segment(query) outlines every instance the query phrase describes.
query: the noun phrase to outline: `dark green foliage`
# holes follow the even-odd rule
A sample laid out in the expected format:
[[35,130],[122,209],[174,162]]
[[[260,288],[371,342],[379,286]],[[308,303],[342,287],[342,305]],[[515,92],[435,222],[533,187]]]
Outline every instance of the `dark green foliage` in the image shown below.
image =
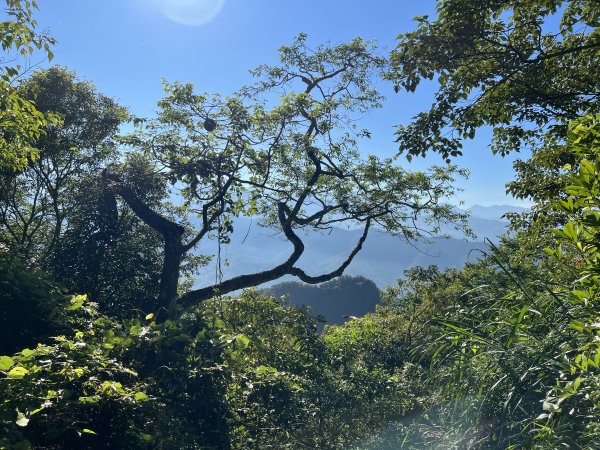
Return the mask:
[[411,124],[398,126],[397,137],[400,148],[409,158],[432,151],[439,153],[448,160],[460,155],[465,141],[473,139],[478,130],[491,126],[493,135],[490,145],[493,152],[502,155],[524,149],[532,151],[531,159],[515,161],[516,178],[507,184],[508,192],[516,198],[529,200],[535,203],[530,213],[512,217],[516,229],[532,228],[522,241],[523,245],[545,238],[545,228],[560,225],[564,220],[564,214],[550,208],[552,201],[561,196],[567,181],[563,167],[566,163],[575,166],[573,155],[565,145],[569,122],[585,114],[599,110],[599,81],[595,74],[600,66],[599,39],[600,7],[597,1],[583,0],[482,1],[476,0],[445,0],[437,2],[437,18],[417,17],[417,30],[399,35],[397,48],[391,54],[392,69],[387,76],[398,88],[414,91],[424,80],[434,80],[437,89],[431,107],[415,116]]
[[586,0],[565,2],[561,0],[504,1],[444,0],[437,3],[437,17],[432,21],[427,16],[417,18],[417,30],[399,35],[398,45],[391,55],[393,70],[387,75],[399,87],[413,92],[422,80],[436,78],[439,86],[431,109],[418,115],[412,124],[398,129],[399,148],[411,155],[417,155],[433,150],[447,157],[459,155],[463,140],[473,138],[477,129],[487,125],[494,126],[493,151],[502,154],[516,150],[545,134],[548,125],[562,125],[563,137],[567,122],[598,106],[598,80],[593,76],[598,66],[598,30],[600,11],[597,2]]
[[[74,206],[68,218],[68,225],[52,256],[52,269],[54,276],[68,287],[71,292],[85,292],[99,305],[100,310],[114,317],[128,317],[137,309],[147,312],[155,311],[161,267],[162,245],[160,236],[140,221],[132,212],[105,196],[105,186],[100,177],[92,174],[78,178],[77,183],[80,188],[71,196]],[[120,167],[124,178],[137,180],[136,186],[151,202],[153,197],[160,197],[162,192],[145,168],[144,161],[133,158]]]
[[22,348],[34,345],[38,342],[46,340],[50,336],[58,334],[64,325],[58,320],[60,315],[60,308],[65,298],[61,289],[40,272],[26,267],[20,260],[4,251],[0,251],[0,354],[11,354]]
[[379,302],[380,292],[376,285],[370,280],[360,277],[343,276],[334,280],[314,286],[295,282],[286,282],[275,285],[266,290],[268,294],[277,297],[286,296],[286,300],[295,306],[306,306],[310,308],[310,313],[317,316],[322,316],[327,324],[341,324],[348,320],[350,316],[362,316],[370,312],[374,312],[376,306]]
[[[26,98],[34,102],[41,112],[58,114],[62,120],[60,124],[48,127],[45,133],[37,140],[35,145],[41,155],[50,160],[46,164],[62,165],[69,174],[84,167],[88,169],[96,169],[114,150],[107,138],[113,136],[118,128],[127,117],[126,109],[118,105],[116,101],[98,92],[93,83],[78,79],[75,73],[63,67],[53,66],[48,69],[37,71],[19,86],[19,92]],[[71,166],[67,167],[69,159]]]
[[36,267],[40,267],[66,286],[70,292],[86,293],[99,305],[101,310],[115,316],[127,316],[137,308],[147,311],[155,310],[162,248],[161,239],[130,212],[107,194],[105,183],[101,176],[102,168],[109,164],[152,205],[164,197],[164,186],[150,170],[144,158],[134,155],[119,163],[114,138],[119,126],[127,117],[126,111],[113,100],[99,93],[92,83],[78,80],[74,73],[59,66],[35,73],[19,87],[24,97],[35,101],[40,111],[60,114],[62,123],[45,128],[45,134],[35,141],[39,157],[19,173],[2,180],[3,200],[0,204],[0,239],[12,252]]
[[59,115],[62,119],[60,124],[47,126],[34,143],[38,158],[32,161],[19,173],[3,179],[0,185],[3,200],[0,204],[0,238],[11,250],[26,260],[35,259],[38,266],[50,269],[50,261],[57,246],[77,206],[74,196],[80,191],[86,189],[82,179],[87,176],[99,175],[100,168],[116,157],[115,149],[110,140],[126,117],[126,111],[111,99],[99,93],[91,83],[78,80],[74,73],[58,66],[36,72],[20,86],[19,92],[23,97],[35,102],[40,111]]

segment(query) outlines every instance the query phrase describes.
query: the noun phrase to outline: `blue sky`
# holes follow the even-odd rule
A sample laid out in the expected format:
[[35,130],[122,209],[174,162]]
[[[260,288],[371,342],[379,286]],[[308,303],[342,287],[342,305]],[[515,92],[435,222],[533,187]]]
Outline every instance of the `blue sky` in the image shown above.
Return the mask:
[[[170,81],[177,80],[194,83],[200,91],[230,93],[251,80],[248,70],[262,63],[276,63],[278,46],[291,42],[296,33],[306,32],[313,44],[344,42],[358,35],[367,39],[375,39],[384,55],[394,47],[397,34],[414,29],[413,16],[427,14],[434,15],[435,1],[383,0],[368,3],[355,0],[306,0],[299,2],[271,0],[41,0],[37,18],[41,28],[48,29],[58,41],[52,63],[63,65],[77,72],[80,78],[92,81],[102,93],[115,98],[138,116],[152,116],[157,102],[162,96],[161,76]],[[476,140],[466,144],[463,157],[455,162],[471,171],[470,179],[459,183],[464,190],[459,197],[466,205],[521,204],[506,196],[504,184],[513,177],[512,162],[516,156],[505,158],[493,156],[487,147],[490,131],[483,130]],[[425,86],[414,94],[394,94],[391,85],[382,84],[382,89],[387,98],[384,108],[366,115],[362,126],[372,130],[374,138],[364,143],[363,152],[391,157],[395,152],[394,125],[407,122],[417,112],[429,107],[433,85]],[[439,164],[441,160],[432,154],[425,159],[411,163],[401,160],[410,169],[421,170],[430,164]]]

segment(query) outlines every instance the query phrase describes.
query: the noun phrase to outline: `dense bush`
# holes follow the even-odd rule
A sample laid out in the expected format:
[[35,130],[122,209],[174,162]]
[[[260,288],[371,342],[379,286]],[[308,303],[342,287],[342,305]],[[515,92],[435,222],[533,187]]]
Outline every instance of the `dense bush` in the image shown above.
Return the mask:
[[75,296],[67,303],[64,317],[69,320],[72,333],[53,338],[44,343],[0,359],[0,386],[5,400],[0,407],[0,418],[6,439],[1,445],[47,448],[66,445],[70,448],[279,448],[340,448],[360,441],[374,430],[395,422],[418,406],[423,369],[404,361],[407,349],[398,345],[406,325],[394,315],[372,315],[318,334],[316,321],[307,311],[283,304],[280,300],[249,291],[236,298],[215,298],[186,313],[178,320],[157,324],[152,316],[118,322],[102,316],[84,296]]
[[515,258],[513,250],[520,242],[507,240],[500,247],[491,246],[490,254],[477,263],[468,265],[463,271],[430,272],[423,283],[423,271],[413,271],[403,285],[413,289],[396,290],[397,302],[408,309],[415,301],[419,304],[433,297],[433,304],[419,322],[430,334],[413,345],[431,357],[431,375],[428,381],[430,392],[439,392],[442,400],[417,422],[409,426],[397,425],[396,436],[403,436],[415,445],[424,445],[435,448],[594,448],[598,435],[598,412],[600,354],[597,337],[599,311],[597,303],[600,221],[600,164],[600,117],[588,116],[570,125],[569,144],[578,161],[578,167],[565,190],[565,199],[553,204],[570,222],[554,232],[557,244],[546,250],[546,257]]
[[64,295],[60,287],[53,283],[42,273],[36,270],[28,268],[17,258],[5,252],[0,249],[0,354],[10,354],[22,348],[34,345],[38,342],[46,339],[50,336],[58,334],[64,325],[59,320],[60,307],[65,300]]

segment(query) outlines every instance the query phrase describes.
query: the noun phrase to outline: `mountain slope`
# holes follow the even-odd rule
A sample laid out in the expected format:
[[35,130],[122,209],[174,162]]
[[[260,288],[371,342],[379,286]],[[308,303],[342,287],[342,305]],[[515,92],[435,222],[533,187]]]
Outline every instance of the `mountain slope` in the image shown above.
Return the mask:
[[286,282],[277,284],[268,288],[265,292],[276,297],[286,296],[291,304],[295,306],[308,306],[312,314],[323,316],[327,324],[342,324],[352,316],[362,316],[373,311],[380,298],[380,291],[372,281],[362,277],[343,276],[331,281],[315,286],[297,282]]

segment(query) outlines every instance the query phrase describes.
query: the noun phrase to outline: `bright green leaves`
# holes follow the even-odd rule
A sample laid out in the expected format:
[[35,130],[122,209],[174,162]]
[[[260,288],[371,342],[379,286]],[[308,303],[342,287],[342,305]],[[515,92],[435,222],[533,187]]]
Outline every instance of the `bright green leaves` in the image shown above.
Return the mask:
[[27,163],[28,159],[34,159],[39,155],[33,144],[44,132],[46,126],[58,123],[56,115],[45,115],[37,110],[34,102],[24,99],[13,85],[13,80],[24,70],[18,62],[20,58],[26,58],[33,54],[35,50],[42,50],[50,60],[53,56],[50,47],[56,41],[48,35],[38,33],[35,29],[37,24],[33,17],[33,12],[37,7],[36,3],[29,0],[9,0],[7,4],[7,12],[11,20],[0,22],[0,43],[7,57],[2,59],[13,62],[0,64],[0,169],[19,171],[24,168]]
[[[0,42],[4,51],[9,51],[13,50],[24,56],[32,54],[35,49],[44,51],[49,60],[53,59],[53,55],[49,47],[56,41],[49,36],[44,34],[36,34],[35,29],[37,23],[33,16],[34,10],[38,9],[37,2],[30,0],[6,0],[7,8],[6,13],[12,20],[0,22]],[[18,74],[13,67],[9,67],[5,69],[11,76]]]
[[12,357],[6,356],[0,356],[0,371],[8,371],[15,363],[15,362]]
[[235,339],[236,347],[241,350],[243,350],[247,348],[250,343],[250,338],[244,334],[240,334],[235,337]]
[[255,372],[260,375],[267,373],[276,373],[277,371],[277,369],[272,367],[262,365],[258,367],[257,367]]
[[7,374],[7,378],[10,379],[19,380],[25,377],[29,372],[27,369],[21,366],[16,366],[11,369]]
[[571,223],[566,224],[562,230],[552,230],[556,235],[564,239],[570,240],[570,241],[575,243],[579,240],[581,235],[582,229],[578,224],[574,222],[569,222]]
[[133,397],[136,402],[145,402],[149,400],[150,399],[148,395],[142,392],[136,392]]
[[129,332],[133,335],[138,336],[136,335],[141,335],[143,331],[143,327],[141,325],[137,324],[135,325],[133,325],[129,330]]
[[585,273],[591,273],[595,272],[594,266],[599,257],[597,238],[600,233],[600,214],[598,210],[598,199],[600,195],[600,158],[598,158],[598,147],[600,147],[600,122],[596,116],[586,116],[569,125],[569,142],[575,154],[582,158],[595,157],[591,160],[580,159],[577,165],[579,169],[568,178],[570,184],[565,187],[564,191],[569,197],[565,200],[561,200],[555,203],[555,208],[563,213],[571,220],[562,229],[552,230],[562,241],[567,241],[581,253],[582,259],[578,264],[585,268]]
[[72,311],[78,310],[79,309],[84,305],[87,300],[87,296],[85,295],[75,295],[70,299],[68,307],[67,305],[67,310]]
[[30,419],[22,412],[17,409],[17,418],[15,422],[18,426],[22,427],[26,427],[28,424]]
[[78,401],[83,404],[95,404],[99,402],[100,401],[100,397],[98,396],[82,396],[78,398]]
[[44,114],[37,110],[35,104],[31,101],[24,99],[20,94],[7,84],[0,78],[0,130],[3,134],[0,138],[0,167],[11,169],[18,172],[25,168],[28,158],[34,160],[39,157],[39,150],[34,147],[37,140],[44,132],[48,125],[59,123],[58,116],[50,114]]
[[589,114],[571,122],[568,128],[567,137],[571,150],[581,159],[588,159],[595,160],[597,155],[596,149],[600,144],[600,114],[595,115]]
[[600,122],[597,116],[586,116],[570,124],[567,144],[577,159],[564,169],[572,171],[567,179],[568,185],[563,188],[563,194],[569,197],[553,202],[554,208],[564,215],[566,223],[561,228],[552,230],[557,240],[555,248],[545,250],[560,263],[574,271],[574,280],[570,286],[557,288],[556,298],[560,300],[560,307],[567,315],[568,321],[562,332],[568,335],[571,339],[564,338],[559,356],[565,363],[560,365],[560,372],[555,385],[544,401],[544,413],[537,419],[547,421],[540,429],[540,436],[554,427],[569,427],[579,433],[580,439],[593,439],[593,434],[589,434],[579,426],[598,416],[595,400],[600,394],[598,387],[598,373],[600,362],[600,318],[597,301],[600,284],[600,252],[598,243],[600,235],[600,138]]
[[122,359],[127,346],[133,344],[133,338],[122,325],[98,314],[93,303],[86,301],[86,295],[72,297],[65,307],[64,320],[81,330],[72,330],[71,334],[51,338],[52,345],[42,345],[29,349],[24,349],[12,356],[0,356],[0,371],[5,375],[0,380],[0,389],[3,393],[0,405],[0,417],[15,416],[11,412],[17,410],[16,426],[22,427],[31,426],[31,420],[42,428],[50,426],[60,433],[95,434],[94,427],[81,428],[90,418],[90,411],[107,406],[111,408],[137,408],[151,400],[146,391],[147,387],[141,383],[137,374]]
[[109,396],[123,396],[126,392],[122,384],[123,383],[111,381],[105,381],[98,387],[99,393]]

